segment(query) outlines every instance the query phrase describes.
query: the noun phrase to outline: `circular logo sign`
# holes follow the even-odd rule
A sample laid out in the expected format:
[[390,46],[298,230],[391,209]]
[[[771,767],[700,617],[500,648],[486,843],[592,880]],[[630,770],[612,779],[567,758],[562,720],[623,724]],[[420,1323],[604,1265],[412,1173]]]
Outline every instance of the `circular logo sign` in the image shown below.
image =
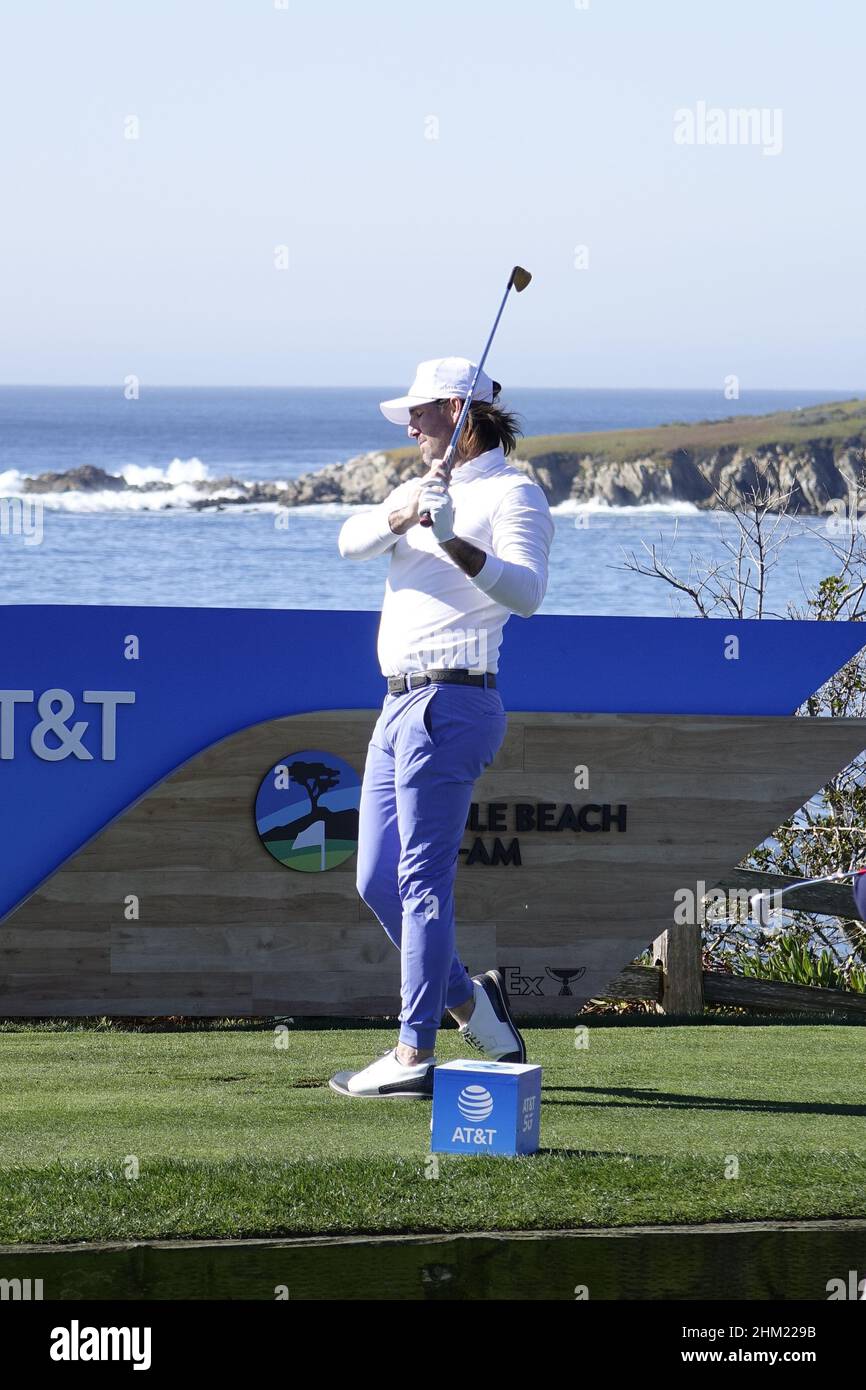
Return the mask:
[[457,1102],[458,1108],[463,1117],[470,1121],[479,1122],[489,1116],[492,1112],[494,1104],[493,1097],[485,1087],[477,1084],[465,1086],[459,1094]]
[[357,850],[361,780],[356,770],[339,757],[323,749],[295,751],[273,766],[262,780],[256,797],[255,814],[258,833],[263,845],[274,858],[287,867],[305,872],[321,872],[343,863]]

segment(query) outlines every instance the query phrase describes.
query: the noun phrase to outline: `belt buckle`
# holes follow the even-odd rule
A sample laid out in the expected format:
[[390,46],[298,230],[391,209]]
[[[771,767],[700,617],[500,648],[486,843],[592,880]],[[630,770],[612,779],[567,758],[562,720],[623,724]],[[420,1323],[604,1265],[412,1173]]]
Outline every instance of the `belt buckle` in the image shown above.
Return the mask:
[[412,677],[421,673],[401,673],[393,679],[401,681],[400,687],[392,693],[396,694],[409,693],[417,687],[412,684]]

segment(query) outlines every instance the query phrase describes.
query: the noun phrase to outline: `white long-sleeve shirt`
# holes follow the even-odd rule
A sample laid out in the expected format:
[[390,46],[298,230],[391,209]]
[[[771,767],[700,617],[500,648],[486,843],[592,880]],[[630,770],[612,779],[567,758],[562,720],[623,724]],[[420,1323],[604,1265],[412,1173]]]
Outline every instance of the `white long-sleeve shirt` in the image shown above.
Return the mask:
[[384,676],[448,667],[496,672],[503,628],[512,611],[528,618],[540,606],[547,588],[549,551],[555,529],[543,488],[508,463],[499,447],[455,467],[449,487],[454,506],[454,533],[487,553],[487,559],[474,579],[466,574],[434,537],[431,529],[415,525],[400,537],[390,530],[387,517],[406,502],[412,485],[404,481],[378,506],[346,519],[337,542],[342,557],[361,561],[391,551],[378,637],[378,658]]

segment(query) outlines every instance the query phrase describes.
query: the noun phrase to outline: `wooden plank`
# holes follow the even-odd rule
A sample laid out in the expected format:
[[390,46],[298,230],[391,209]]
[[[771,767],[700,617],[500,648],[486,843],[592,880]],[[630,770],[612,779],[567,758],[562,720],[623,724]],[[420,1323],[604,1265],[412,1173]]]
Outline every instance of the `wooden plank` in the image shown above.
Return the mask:
[[[263,857],[267,852],[258,837],[248,806],[242,823],[238,818],[238,803],[233,799],[202,799],[187,806],[180,797],[172,797],[159,807],[150,801],[113,824],[103,835],[110,835],[113,853],[120,854],[134,853],[137,867],[208,867],[218,871],[235,864],[243,868],[254,868],[266,862]],[[105,848],[99,836],[76,855],[74,862],[76,870],[88,872],[104,863]],[[159,825],[169,818],[176,827],[176,834],[169,841],[159,834]]]
[[619,1000],[644,1000],[661,1003],[663,983],[662,973],[659,968],[649,966],[631,965],[624,970],[609,984],[605,995],[601,997]]
[[660,935],[652,945],[653,961],[660,967],[662,974],[662,994],[658,1011],[671,1014],[698,1015],[704,1012],[702,957],[702,933],[700,925],[674,925]]
[[[308,970],[305,965],[290,972],[271,971],[267,975],[253,976],[253,1001],[255,1011],[263,1013],[363,1014],[396,1016],[400,1009],[400,957],[394,947],[378,968],[378,980],[373,978],[373,971],[352,970],[343,972],[332,968],[328,960],[320,970]],[[495,964],[497,928],[493,922],[472,923],[457,924],[457,949],[471,974]]]
[[213,976],[201,973],[184,976],[175,974],[126,976],[105,974],[85,976],[71,980],[68,974],[8,972],[0,975],[0,1016],[43,1016],[134,1015],[165,1016],[175,1014],[198,1016],[244,1016],[252,1014],[251,975]]
[[[101,871],[91,868],[85,871],[58,873],[38,891],[46,901],[58,902],[91,900],[95,902],[121,901],[131,892],[139,892],[153,897],[195,895],[206,885],[211,894],[227,898],[290,902],[309,901],[311,905],[329,896],[337,903],[357,897],[355,868],[345,869],[341,866],[330,870],[325,874],[305,873],[285,868],[264,851],[255,868],[231,867],[216,871],[195,866],[170,869],[117,868],[104,863]],[[137,886],[129,887],[132,878]]]
[[[203,893],[179,897],[163,897],[145,894],[140,895],[140,924],[154,930],[163,928],[212,926],[216,930],[225,925],[237,925],[253,930],[263,927],[280,927],[288,921],[342,920],[347,927],[359,922],[358,906],[341,901],[303,904],[296,908],[278,901],[207,896]],[[99,925],[107,930],[123,925],[129,921],[122,902],[95,903],[70,901],[47,905],[35,896],[21,910],[20,926],[25,927],[32,922],[35,928],[44,923],[49,912],[62,915],[72,926]]]
[[713,774],[711,787],[695,778],[694,769],[671,769],[666,772],[662,784],[657,769],[603,767],[600,760],[608,753],[601,741],[596,750],[596,762],[590,770],[590,786],[576,789],[573,784],[573,764],[566,759],[558,769],[543,768],[530,774],[519,770],[507,771],[498,769],[495,763],[476,781],[472,800],[483,805],[489,802],[553,802],[560,806],[569,803],[576,807],[589,803],[645,802],[653,797],[666,803],[671,799],[702,802],[709,789],[726,814],[735,814],[735,809],[730,803],[751,804],[758,798],[773,802],[786,797],[788,788],[782,777],[749,770]]
[[199,969],[208,973],[290,972],[296,962],[301,961],[305,968],[344,970],[356,969],[364,975],[386,963],[390,966],[397,950],[381,928],[357,923],[350,928],[332,922],[295,922],[275,927],[244,924],[167,926],[122,926],[111,929],[111,969],[119,974],[189,972]]
[[[367,975],[385,966],[390,977],[392,964],[400,958],[396,948],[378,922],[346,928],[342,925],[318,921],[313,923],[294,922],[274,928],[251,928],[246,924],[151,928],[134,924],[110,929],[111,970],[120,974],[204,971],[210,973],[260,973],[271,969],[288,975],[296,965],[305,970],[354,970]],[[496,960],[496,929],[493,923],[472,923],[459,926],[456,940],[461,958],[485,962],[486,969]]]
[[287,974],[275,972],[252,976],[252,1011],[257,1014],[306,1014],[367,1015],[396,1017],[400,1010],[400,961],[395,951],[390,975],[377,984],[370,981],[357,971],[337,971],[329,969],[318,971],[297,970]]
[[[104,926],[88,926],[80,927],[55,923],[50,925],[40,922],[25,926],[21,925],[16,915],[13,925],[0,926],[0,945],[5,949],[21,948],[34,949],[38,948],[44,953],[59,949],[75,949],[109,947],[109,929]],[[43,960],[49,958],[43,954]]]
[[[618,931],[622,927],[637,939],[650,940],[672,920],[675,906],[674,891],[678,886],[696,882],[694,876],[684,874],[680,865],[649,864],[642,861],[618,866],[573,861],[570,872],[551,873],[548,865],[523,865],[517,879],[508,868],[479,866],[477,872],[458,874],[456,897],[458,918],[466,921],[481,915],[492,916],[505,925],[518,920],[533,924],[532,930],[547,935],[550,925],[572,922],[576,933],[583,934],[594,924],[592,935],[607,934],[607,929]],[[611,888],[615,875],[615,893]]]
[[647,938],[647,926],[629,914],[621,918],[613,918],[602,923],[594,916],[578,922],[574,917],[551,918],[546,920],[542,933],[534,917],[512,921],[501,919],[497,925],[497,945],[501,959],[516,959],[516,951],[522,958],[533,952],[549,963],[551,949],[559,955],[572,948],[586,954],[599,942],[598,956],[593,956],[594,965],[609,956],[611,949],[626,954],[621,958],[630,960],[651,946],[651,940]]
[[[660,790],[673,771],[693,772],[698,766],[727,778],[739,777],[739,767],[752,771],[763,764],[770,785],[784,786],[805,762],[804,728],[816,732],[812,752],[820,758],[818,740],[836,749],[850,762],[866,745],[866,719],[805,720],[784,716],[688,716],[561,713],[526,717],[525,771],[532,774],[579,764],[594,764],[657,771]],[[736,743],[736,761],[731,761],[732,744]],[[763,763],[768,756],[774,760],[771,768]],[[849,751],[862,741],[857,753]]]
[[8,946],[0,933],[0,974],[39,972],[45,970],[70,972],[66,975],[67,989],[71,980],[107,973],[110,967],[110,952],[107,938],[103,946],[81,946],[70,943],[64,946],[46,947],[37,941],[32,941],[26,946]]
[[212,870],[196,868],[142,869],[132,865],[126,870],[114,868],[117,861],[113,854],[101,871],[94,867],[86,871],[60,870],[6,920],[23,929],[32,924],[56,922],[60,913],[71,926],[120,925],[127,920],[126,901],[131,894],[137,896],[141,923],[169,925],[233,922],[242,917],[254,925],[278,925],[296,916],[306,920],[344,920],[347,925],[359,922],[361,901],[357,894],[354,869],[344,873],[340,867],[328,872],[326,885],[317,881],[320,877],[284,869],[274,861],[253,871]]
[[[825,884],[795,889],[786,893],[780,904],[784,910],[794,910],[861,921],[850,884]],[[735,868],[730,870],[721,877],[715,886],[752,892],[760,890],[772,891],[787,888],[801,881],[797,877],[776,873],[748,870]]]
[[744,1007],[763,1012],[810,1012],[818,1014],[838,1013],[866,1019],[866,996],[844,991],[804,986],[731,975],[720,972],[704,972],[704,993],[707,1004]]
[[[348,930],[338,925],[319,923],[251,931],[246,927],[157,928],[123,927],[111,931],[111,970],[119,975],[188,973],[198,969],[210,975],[275,973],[287,981],[313,974],[355,972],[362,996],[389,999],[389,1007],[399,1012],[399,952],[379,925]],[[493,923],[471,923],[457,929],[457,950],[470,973],[489,968],[496,962],[496,929]],[[296,996],[299,987],[297,983],[290,987]]]

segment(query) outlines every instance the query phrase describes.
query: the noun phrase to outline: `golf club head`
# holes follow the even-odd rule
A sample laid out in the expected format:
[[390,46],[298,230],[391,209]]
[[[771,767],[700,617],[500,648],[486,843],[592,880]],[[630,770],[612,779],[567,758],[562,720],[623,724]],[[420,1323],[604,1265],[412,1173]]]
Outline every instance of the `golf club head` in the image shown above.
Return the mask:
[[[485,359],[505,304],[505,298],[512,287],[520,294],[529,284],[532,278],[531,273],[521,266],[514,266],[511,273],[506,291],[506,295],[502,302],[497,318],[481,360],[482,366]],[[431,527],[432,519],[428,512],[422,512],[419,517],[419,521],[422,527]]]

